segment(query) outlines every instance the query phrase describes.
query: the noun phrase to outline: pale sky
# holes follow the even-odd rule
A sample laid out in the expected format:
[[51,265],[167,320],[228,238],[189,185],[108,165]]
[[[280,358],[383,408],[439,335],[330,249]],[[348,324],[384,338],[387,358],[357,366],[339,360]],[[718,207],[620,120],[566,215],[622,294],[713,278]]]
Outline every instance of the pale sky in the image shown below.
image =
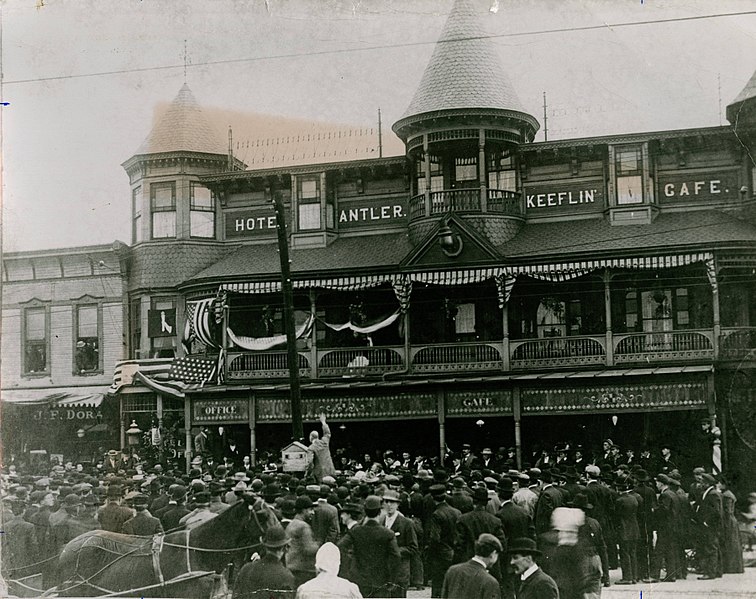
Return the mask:
[[[452,2],[442,0],[4,0],[2,6],[2,32],[3,110],[3,244],[6,251],[130,241],[130,194],[127,176],[120,164],[133,154],[150,131],[154,107],[172,100],[184,82],[184,39],[189,57],[186,80],[202,106],[376,127],[378,107],[382,110],[385,132],[402,115],[418,85]],[[497,0],[476,0],[486,31],[491,34],[512,83],[525,108],[542,123],[544,90],[548,96],[549,139],[725,124],[724,108],[742,89],[756,68],[756,0]],[[689,17],[748,11],[755,14],[693,20]]]

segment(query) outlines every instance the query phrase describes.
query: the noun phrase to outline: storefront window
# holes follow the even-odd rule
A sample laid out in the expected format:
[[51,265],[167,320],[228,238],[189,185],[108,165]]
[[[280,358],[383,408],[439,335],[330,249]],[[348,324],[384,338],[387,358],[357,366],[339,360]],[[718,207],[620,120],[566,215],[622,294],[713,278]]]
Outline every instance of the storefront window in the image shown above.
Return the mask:
[[99,341],[98,308],[96,304],[87,306],[77,306],[76,311],[76,335],[74,356],[75,368],[75,374],[84,374],[98,371],[100,367],[99,350]]

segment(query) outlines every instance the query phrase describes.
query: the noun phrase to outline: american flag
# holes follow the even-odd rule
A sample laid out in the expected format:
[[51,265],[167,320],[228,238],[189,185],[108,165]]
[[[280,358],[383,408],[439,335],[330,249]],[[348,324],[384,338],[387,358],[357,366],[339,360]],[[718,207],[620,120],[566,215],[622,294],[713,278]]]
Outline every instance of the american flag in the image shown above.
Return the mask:
[[216,359],[208,358],[186,357],[173,359],[168,375],[167,379],[181,381],[189,383],[207,383],[215,378],[217,363]]

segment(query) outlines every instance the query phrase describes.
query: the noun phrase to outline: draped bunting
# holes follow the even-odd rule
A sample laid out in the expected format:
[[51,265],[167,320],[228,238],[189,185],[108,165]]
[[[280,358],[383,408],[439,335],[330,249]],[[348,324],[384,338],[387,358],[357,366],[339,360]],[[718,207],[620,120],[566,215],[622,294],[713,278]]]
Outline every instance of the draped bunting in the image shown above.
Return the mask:
[[[276,335],[274,336],[257,338],[245,336],[236,336],[231,329],[227,327],[227,332],[230,340],[237,346],[249,351],[265,351],[270,349],[279,345],[285,344],[287,340],[285,334]],[[314,321],[314,316],[311,314],[305,322],[295,332],[297,339],[310,334]]]
[[208,347],[216,348],[220,347],[220,343],[216,342],[213,338],[210,325],[211,319],[215,319],[217,299],[215,298],[193,301],[188,301],[186,305],[186,312],[184,336],[182,341],[186,347],[195,338]]
[[508,301],[515,283],[516,281],[516,276],[503,274],[493,277],[497,288],[498,306],[503,309],[505,305]]
[[406,313],[409,307],[409,302],[412,289],[412,280],[406,277],[397,277],[392,281],[392,286],[396,297],[399,303],[401,312]]
[[357,333],[365,334],[369,334],[386,327],[390,325],[398,319],[401,314],[401,310],[397,309],[394,313],[387,317],[372,324],[361,326],[353,324],[351,321],[338,325],[332,324],[322,321],[326,326],[335,331],[341,331],[347,329]]

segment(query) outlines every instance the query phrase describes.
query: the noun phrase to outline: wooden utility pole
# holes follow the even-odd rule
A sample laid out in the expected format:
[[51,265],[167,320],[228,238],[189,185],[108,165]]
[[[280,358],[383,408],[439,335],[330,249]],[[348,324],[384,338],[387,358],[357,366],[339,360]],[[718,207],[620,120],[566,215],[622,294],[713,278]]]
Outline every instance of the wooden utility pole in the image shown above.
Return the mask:
[[285,211],[280,192],[274,190],[272,197],[276,218],[282,287],[284,328],[287,341],[287,354],[289,370],[292,425],[292,439],[297,440],[304,439],[301,406],[301,395],[298,362],[298,354],[296,346],[296,336],[294,319],[293,290],[291,277]]

